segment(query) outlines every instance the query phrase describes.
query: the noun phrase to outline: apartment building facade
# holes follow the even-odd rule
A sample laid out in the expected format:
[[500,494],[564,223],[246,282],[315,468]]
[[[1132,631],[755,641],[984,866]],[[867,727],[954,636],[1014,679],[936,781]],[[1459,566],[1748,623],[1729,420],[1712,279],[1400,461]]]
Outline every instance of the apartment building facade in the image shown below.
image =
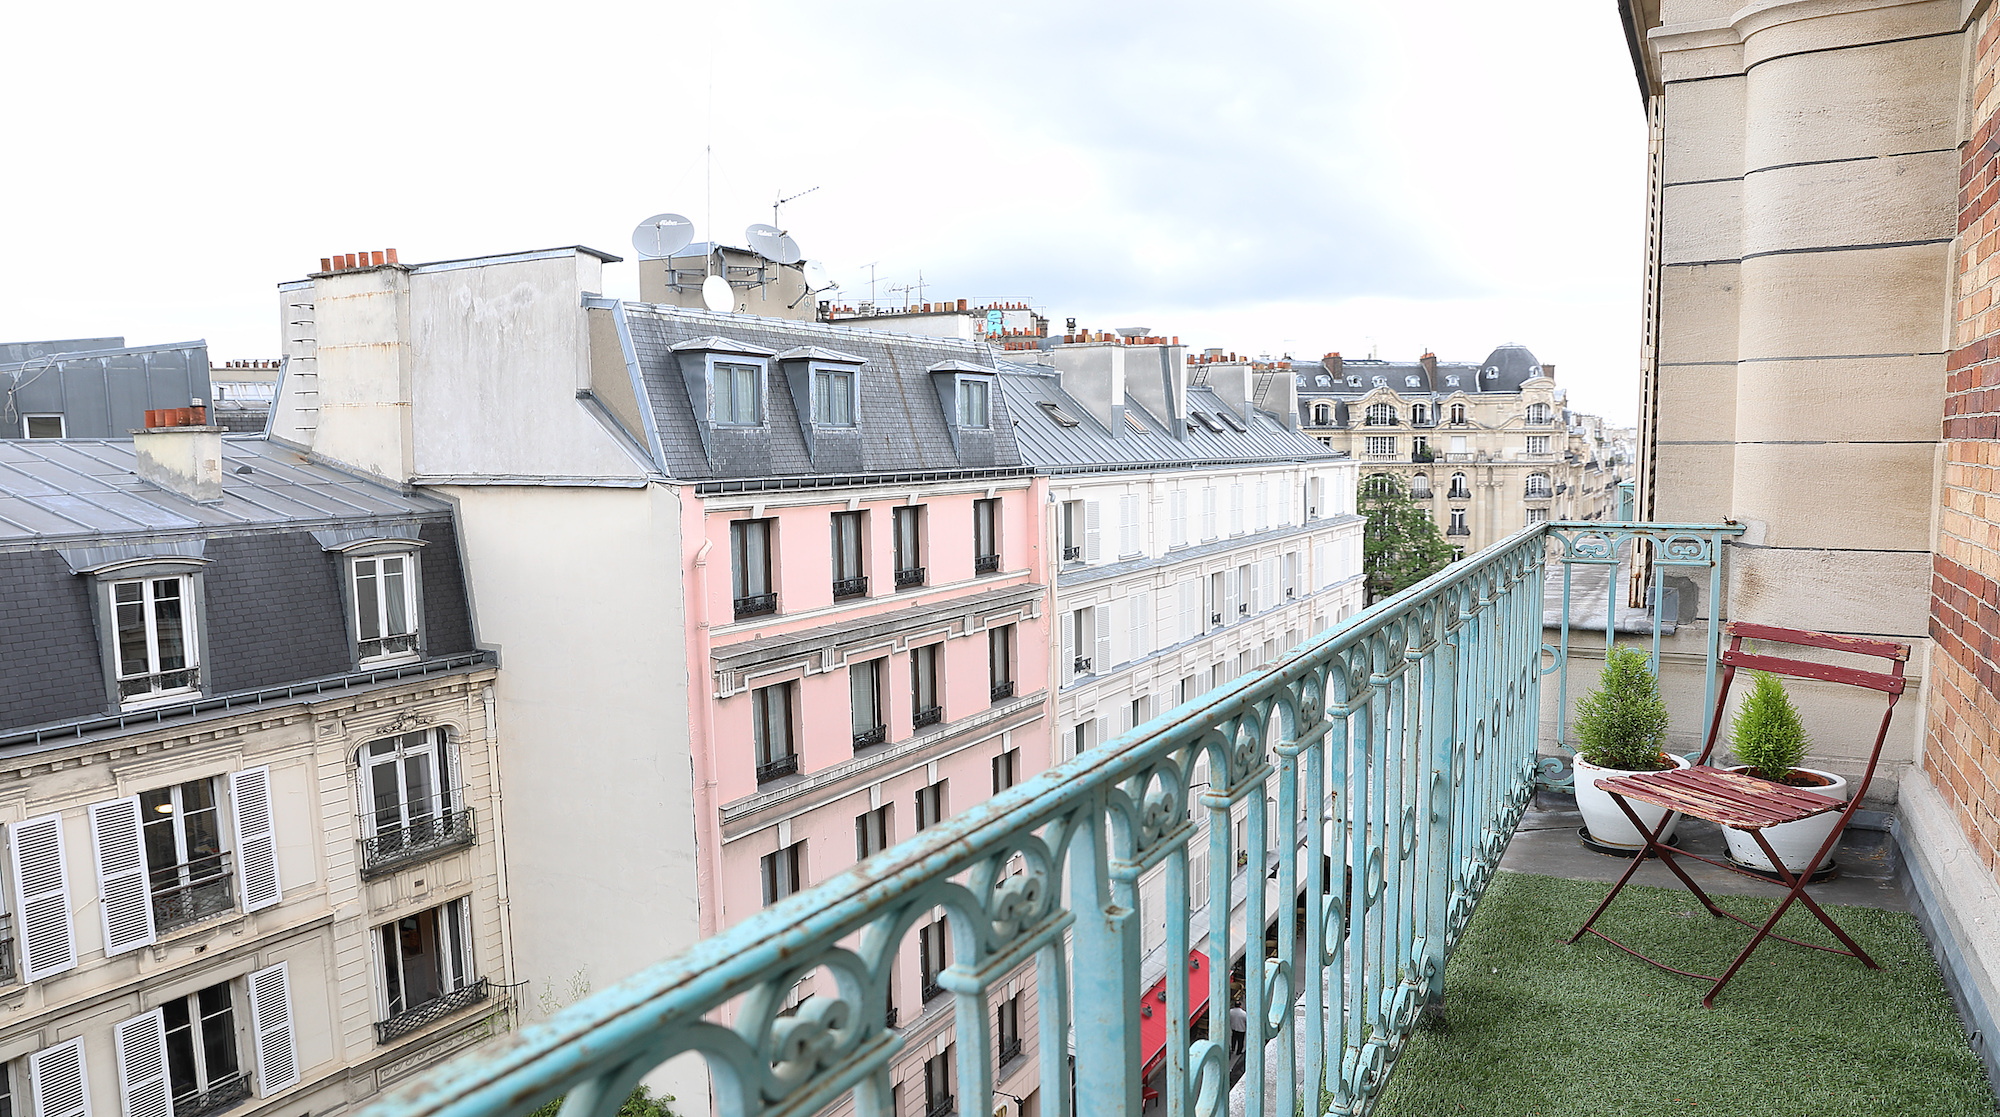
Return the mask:
[[1316,363],[1288,362],[1298,394],[1300,422],[1315,438],[1361,462],[1363,483],[1390,484],[1422,505],[1460,555],[1472,553],[1535,521],[1602,518],[1615,511],[1619,470],[1597,424],[1567,408],[1566,393],[1555,384],[1553,366],[1545,365],[1523,346],[1500,345],[1480,364],[1441,362],[1428,352],[1417,361],[1345,360],[1335,352]]
[[0,444],[0,575],[9,587],[0,639],[10,683],[0,690],[0,830],[7,852],[0,864],[0,1105],[46,1117],[98,1114],[339,1113],[511,1024],[512,999],[491,697],[494,668],[474,647],[449,506],[314,463],[260,439],[224,439],[219,429],[182,427],[124,439],[29,440]]

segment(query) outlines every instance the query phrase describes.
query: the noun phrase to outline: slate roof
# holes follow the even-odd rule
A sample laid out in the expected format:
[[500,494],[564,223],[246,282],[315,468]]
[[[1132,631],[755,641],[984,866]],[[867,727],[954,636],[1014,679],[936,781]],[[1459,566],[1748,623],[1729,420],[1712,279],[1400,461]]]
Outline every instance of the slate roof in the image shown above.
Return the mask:
[[[1183,441],[1168,436],[1163,417],[1153,415],[1128,397],[1125,406],[1127,416],[1135,418],[1144,430],[1134,430],[1130,422],[1115,438],[1078,403],[1062,390],[1057,374],[1043,366],[1000,362],[1002,394],[1007,400],[1022,458],[1037,469],[1066,469],[1124,465],[1191,466],[1227,461],[1280,461],[1321,460],[1339,457],[1313,437],[1286,427],[1275,415],[1255,410],[1241,433],[1216,415],[1229,409],[1209,387],[1190,387],[1188,395],[1189,415],[1214,420],[1216,430],[1197,420]],[[1066,427],[1044,405],[1053,405],[1077,423]]]
[[0,545],[79,541],[142,534],[150,538],[175,535],[204,536],[220,530],[275,526],[295,530],[329,523],[439,517],[451,511],[442,500],[410,493],[306,459],[305,455],[258,437],[223,437],[223,501],[202,505],[138,477],[133,443],[130,439],[0,440]]
[[[653,304],[626,303],[626,319],[666,459],[660,466],[672,478],[693,481],[1021,467],[1008,407],[998,392],[991,401],[991,438],[953,440],[929,367],[954,360],[984,371],[996,371],[990,351],[982,343],[738,314],[725,314]],[[713,336],[780,355],[771,361],[767,387],[765,431],[753,447],[738,439],[713,452],[706,448],[679,361],[702,361],[700,351],[674,352],[676,344]],[[780,359],[805,346],[839,353],[838,361],[860,357],[857,436],[820,449],[817,462],[800,427],[798,407],[810,401],[795,401]]]

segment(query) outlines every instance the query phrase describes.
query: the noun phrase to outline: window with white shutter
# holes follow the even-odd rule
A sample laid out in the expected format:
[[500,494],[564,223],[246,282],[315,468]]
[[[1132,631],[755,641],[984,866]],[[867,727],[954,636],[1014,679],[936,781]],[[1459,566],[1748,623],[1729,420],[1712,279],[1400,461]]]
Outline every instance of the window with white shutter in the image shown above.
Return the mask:
[[1137,553],[1140,549],[1141,528],[1140,519],[1140,498],[1136,495],[1128,494],[1121,497],[1120,506],[1120,555],[1129,555]]
[[12,832],[11,857],[24,981],[32,982],[78,965],[66,872],[65,848],[59,815],[49,815],[16,824]]
[[89,808],[106,956],[116,955],[154,942],[156,937],[147,866],[141,839],[141,816],[138,796],[92,804]]
[[282,892],[276,857],[274,818],[271,804],[270,771],[267,766],[232,772],[229,778],[235,829],[235,852],[242,908],[246,914],[279,903]]
[[1188,494],[1186,488],[1177,488],[1171,494],[1169,500],[1170,535],[1171,545],[1182,546],[1188,544]]
[[1217,491],[1213,485],[1203,487],[1202,494],[1201,533],[1204,540],[1217,538]]
[[294,1028],[289,993],[287,963],[281,963],[249,974],[248,981],[256,1063],[256,1080],[260,1097],[269,1097],[298,1083],[302,1079],[295,1048]]
[[1101,501],[1085,501],[1085,535],[1084,558],[1087,562],[1098,561],[1101,557]]
[[1259,480],[1255,485],[1255,525],[1257,530],[1264,530],[1270,527],[1269,504],[1270,487],[1268,482]]
[[1200,585],[1194,582],[1184,582],[1179,586],[1180,602],[1180,618],[1179,639],[1184,640],[1191,639],[1200,634],[1202,627],[1200,612]]
[[172,1117],[172,1099],[168,1081],[166,1038],[162,1009],[156,1009],[116,1024],[113,1033],[122,1108],[125,1117]]
[[34,1108],[34,1117],[88,1117],[91,1111],[82,1037],[29,1055],[29,1076]]
[[1109,604],[1095,606],[1094,626],[1095,644],[1095,674],[1105,674],[1114,662],[1112,655],[1112,631]]
[[1133,644],[1130,657],[1135,661],[1148,657],[1153,650],[1151,636],[1151,622],[1153,606],[1150,592],[1141,590],[1132,597],[1131,606],[1134,615],[1133,626]]
[[1235,483],[1230,486],[1229,494],[1230,534],[1241,534],[1245,529],[1244,484]]
[[1073,611],[1064,613],[1058,624],[1061,643],[1059,658],[1060,677],[1064,685],[1068,685],[1076,677],[1074,658],[1081,643],[1076,639],[1076,631],[1080,622],[1080,612]]

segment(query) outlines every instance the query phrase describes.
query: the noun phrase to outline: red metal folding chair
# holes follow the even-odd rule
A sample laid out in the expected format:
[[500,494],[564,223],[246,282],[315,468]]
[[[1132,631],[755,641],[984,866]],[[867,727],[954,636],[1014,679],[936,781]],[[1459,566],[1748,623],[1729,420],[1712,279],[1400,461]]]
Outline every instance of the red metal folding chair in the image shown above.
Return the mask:
[[[1599,779],[1596,786],[1608,792],[1644,838],[1645,846],[1583,926],[1567,940],[1574,944],[1586,931],[1660,969],[1713,983],[1701,1002],[1708,1007],[1766,937],[1858,959],[1869,968],[1880,968],[1805,891],[1806,885],[1830,854],[1862,800],[1874,775],[1897,700],[1905,688],[1904,667],[1910,653],[1909,645],[1732,621],[1724,628],[1732,640],[1720,659],[1725,667],[1704,749],[1693,768]],[[1846,804],[1827,796],[1708,766],[1719,732],[1731,685],[1738,668],[1867,688],[1887,694],[1887,707],[1861,779]],[[1728,968],[1718,977],[1694,973],[1655,960],[1597,930],[1594,925],[1648,856],[1659,858],[1714,915],[1728,917],[1756,932]],[[1673,848],[1658,840],[1676,812],[1747,831],[1773,866],[1786,894],[1760,927],[1716,905],[1676,861],[1683,856],[1767,882],[1769,877],[1738,864]],[[1786,869],[1763,835],[1764,828],[1838,810],[1843,813],[1808,865],[1796,873]],[[1745,652],[1741,648],[1745,638],[1891,659],[1888,673]],[[1773,928],[1794,901],[1803,903],[1847,949],[1839,949],[1774,934]],[[1649,828],[1632,809],[1631,800],[1667,808],[1659,824]]]

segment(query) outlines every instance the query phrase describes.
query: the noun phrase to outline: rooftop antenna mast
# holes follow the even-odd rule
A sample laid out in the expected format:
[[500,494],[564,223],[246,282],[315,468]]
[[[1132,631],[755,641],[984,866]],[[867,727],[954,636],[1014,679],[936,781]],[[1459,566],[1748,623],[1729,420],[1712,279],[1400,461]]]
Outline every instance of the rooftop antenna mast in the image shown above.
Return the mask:
[[782,195],[782,191],[773,204],[773,218],[772,225],[780,227],[779,218],[779,210],[781,206],[820,189],[820,186],[816,186],[787,197]]
[[870,274],[869,283],[869,303],[872,307],[876,299],[876,267],[878,262],[870,262],[864,265],[868,269]]

